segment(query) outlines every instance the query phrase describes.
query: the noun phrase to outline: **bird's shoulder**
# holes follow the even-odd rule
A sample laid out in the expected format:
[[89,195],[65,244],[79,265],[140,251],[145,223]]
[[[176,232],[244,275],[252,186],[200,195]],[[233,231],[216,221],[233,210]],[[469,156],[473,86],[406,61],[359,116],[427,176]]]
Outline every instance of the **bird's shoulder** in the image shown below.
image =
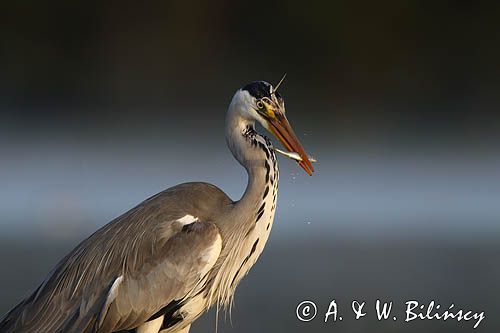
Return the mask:
[[234,202],[222,190],[213,184],[202,182],[186,182],[169,188],[144,201],[144,204],[160,204],[166,209],[170,208],[193,209],[202,209],[206,206],[218,206],[223,207]]

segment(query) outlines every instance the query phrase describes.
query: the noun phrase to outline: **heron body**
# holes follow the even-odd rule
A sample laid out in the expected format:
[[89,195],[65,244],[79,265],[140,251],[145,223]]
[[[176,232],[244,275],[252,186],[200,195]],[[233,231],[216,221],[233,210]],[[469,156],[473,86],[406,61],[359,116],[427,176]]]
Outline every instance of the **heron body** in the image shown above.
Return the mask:
[[313,168],[285,118],[283,101],[270,84],[261,81],[252,83],[237,91],[232,100],[226,115],[226,140],[233,155],[245,168],[248,174],[248,185],[241,199],[235,202],[214,185],[203,183],[185,183],[170,188],[148,199],[103,227],[81,243],[58,263],[46,279],[32,294],[4,316],[0,322],[0,332],[96,332],[100,333],[123,332],[154,333],[161,332],[187,332],[192,322],[214,305],[230,307],[236,287],[259,257],[269,237],[275,213],[279,174],[277,161],[271,141],[254,130],[256,120],[275,135],[290,150],[304,158],[298,163],[310,173]]

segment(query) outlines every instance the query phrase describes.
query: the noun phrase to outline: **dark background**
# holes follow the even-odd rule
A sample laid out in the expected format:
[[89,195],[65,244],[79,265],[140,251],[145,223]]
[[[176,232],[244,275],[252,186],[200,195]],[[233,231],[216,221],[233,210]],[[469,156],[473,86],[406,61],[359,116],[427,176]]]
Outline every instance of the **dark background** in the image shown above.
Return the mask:
[[[413,299],[487,313],[477,332],[494,332],[499,330],[500,178],[500,43],[500,5],[479,1],[352,1],[310,2],[158,1],[145,4],[132,1],[19,1],[0,3],[0,314],[6,311],[31,292],[63,255],[94,230],[160,190],[184,181],[203,180],[216,184],[237,200],[246,185],[245,174],[226,149],[223,132],[224,113],[234,92],[247,82],[261,79],[276,83],[285,72],[289,74],[280,89],[285,98],[289,118],[307,151],[319,160],[315,177],[309,177],[291,161],[280,158],[281,177],[279,202],[274,229],[263,256],[238,289],[231,324],[221,314],[219,332],[301,332],[305,331],[440,332],[472,331],[473,322],[403,321],[404,301]],[[306,298],[318,302],[319,316],[307,325],[295,319],[295,306]],[[373,303],[378,299],[394,301],[398,321],[379,322],[374,319]],[[323,322],[327,304],[335,298],[345,314],[342,323]],[[369,315],[356,322],[348,312],[351,300],[367,300]],[[194,324],[193,332],[215,331],[213,311]]]

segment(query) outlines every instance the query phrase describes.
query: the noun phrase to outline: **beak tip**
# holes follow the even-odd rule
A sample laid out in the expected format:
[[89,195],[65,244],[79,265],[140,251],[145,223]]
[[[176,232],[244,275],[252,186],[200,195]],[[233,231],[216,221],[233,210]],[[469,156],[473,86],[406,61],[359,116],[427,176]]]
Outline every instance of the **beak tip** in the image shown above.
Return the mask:
[[312,176],[314,171],[314,168],[311,163],[304,162],[304,160],[303,160],[298,163],[301,168],[310,176]]

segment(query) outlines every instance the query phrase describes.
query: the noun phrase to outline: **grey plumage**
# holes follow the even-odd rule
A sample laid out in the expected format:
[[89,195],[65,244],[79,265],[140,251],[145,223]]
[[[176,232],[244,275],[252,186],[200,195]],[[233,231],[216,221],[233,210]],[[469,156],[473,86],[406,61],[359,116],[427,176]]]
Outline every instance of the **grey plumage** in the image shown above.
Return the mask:
[[[59,263],[44,283],[27,299],[9,313],[0,326],[0,332],[17,331],[17,327],[22,327],[22,332],[113,332],[138,327],[171,302],[181,300],[193,287],[201,277],[196,275],[203,263],[199,255],[212,245],[219,232],[217,227],[212,222],[214,213],[231,203],[230,199],[215,186],[203,183],[186,183],[171,188],[147,200],[102,228],[84,241]],[[104,309],[105,302],[113,282],[121,275],[124,281],[113,304]],[[174,221],[195,210],[202,222],[191,228],[184,227]],[[129,235],[127,240],[121,239],[124,234]],[[104,324],[97,328],[99,320]]]
[[[59,263],[32,295],[25,299],[0,320],[0,332],[96,332],[100,333],[123,332],[153,333],[162,332],[187,332],[192,322],[213,305],[231,307],[235,288],[260,255],[268,238],[274,217],[279,175],[275,154],[270,140],[258,134],[253,127],[256,120],[264,124],[262,116],[255,111],[256,99],[249,91],[261,97],[267,93],[267,101],[275,104],[277,113],[283,108],[282,100],[274,95],[270,84],[260,83],[238,91],[234,96],[226,116],[226,137],[228,145],[235,158],[244,166],[248,174],[248,185],[242,199],[233,201],[217,187],[206,183],[185,183],[166,190],[150,198],[103,227],[81,243]],[[278,113],[279,119],[286,119],[283,114]]]

